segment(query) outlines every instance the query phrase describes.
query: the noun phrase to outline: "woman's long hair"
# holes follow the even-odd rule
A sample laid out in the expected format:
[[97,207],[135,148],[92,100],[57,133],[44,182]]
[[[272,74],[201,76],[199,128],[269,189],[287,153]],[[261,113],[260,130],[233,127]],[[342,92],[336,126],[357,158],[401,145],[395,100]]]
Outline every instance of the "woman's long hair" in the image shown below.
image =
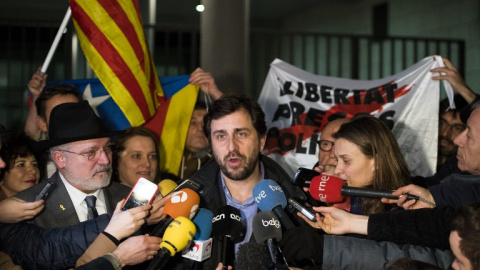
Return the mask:
[[[369,158],[373,158],[375,165],[374,179],[367,185],[363,187],[378,190],[393,190],[406,185],[410,183],[410,173],[396,140],[389,128],[380,119],[370,116],[362,116],[342,125],[338,131],[334,135],[335,139],[343,138],[358,146],[363,154]],[[382,203],[380,199],[370,198],[363,198],[362,202],[364,214],[369,214],[387,211],[392,209],[392,205]]]

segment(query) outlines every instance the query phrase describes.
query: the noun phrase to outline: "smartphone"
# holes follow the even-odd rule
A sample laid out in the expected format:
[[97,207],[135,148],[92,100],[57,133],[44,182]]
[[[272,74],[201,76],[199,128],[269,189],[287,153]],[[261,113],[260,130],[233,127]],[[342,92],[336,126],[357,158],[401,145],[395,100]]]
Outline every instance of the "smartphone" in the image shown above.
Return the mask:
[[55,185],[53,181],[49,181],[44,187],[38,195],[36,196],[34,201],[38,201],[42,199],[45,200],[46,200],[47,197],[51,189],[52,190],[55,186]]
[[201,188],[201,185],[193,180],[189,179],[187,179],[182,182],[176,187],[171,191],[164,196],[165,197],[172,193],[184,188],[188,188],[198,193]]
[[305,207],[294,199],[293,198],[289,198],[288,201],[288,203],[292,206],[298,211],[300,212],[310,220],[314,222],[318,221],[316,219],[315,213],[311,210]]
[[127,210],[139,206],[151,203],[154,198],[158,192],[158,185],[146,179],[147,178],[140,177],[132,189],[127,197],[123,206],[122,205],[122,210]]
[[303,168],[299,168],[296,172],[294,176],[293,181],[295,185],[301,188],[305,188],[303,187],[309,188],[312,179],[316,176],[320,175],[320,173],[312,169]]

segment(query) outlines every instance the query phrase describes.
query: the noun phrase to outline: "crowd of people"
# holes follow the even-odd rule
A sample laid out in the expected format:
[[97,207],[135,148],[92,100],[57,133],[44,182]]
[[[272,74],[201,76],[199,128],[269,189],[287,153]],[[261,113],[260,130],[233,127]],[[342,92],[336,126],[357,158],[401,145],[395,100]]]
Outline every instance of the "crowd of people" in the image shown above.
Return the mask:
[[[347,187],[391,191],[398,199],[352,196],[340,203],[321,203],[311,207],[308,187],[296,185],[280,165],[262,153],[267,137],[265,115],[258,103],[246,96],[224,94],[218,89],[212,76],[199,68],[191,74],[190,83],[199,86],[206,98],[199,98],[192,114],[179,171],[165,176],[159,170],[159,160],[167,157],[159,156],[157,136],[145,127],[132,127],[122,131],[110,131],[90,106],[72,86],[58,85],[45,87],[47,76],[36,71],[28,85],[34,99],[23,131],[0,130],[0,269],[147,269],[152,260],[162,254],[162,235],[157,234],[156,227],[172,218],[169,202],[180,199],[171,194],[157,195],[150,204],[122,210],[126,198],[140,176],[160,186],[164,178],[171,178],[179,184],[186,179],[198,184],[199,207],[215,212],[214,222],[231,215],[243,225],[230,250],[226,234],[220,238],[214,237],[211,256],[201,262],[182,257],[179,249],[164,269],[446,269],[480,269],[479,241],[480,235],[480,159],[480,99],[465,83],[452,64],[444,58],[445,67],[431,70],[439,74],[432,79],[449,81],[456,93],[456,109],[450,109],[441,102],[439,114],[438,161],[437,173],[429,177],[411,176],[400,148],[388,125],[371,116],[334,119],[325,126],[318,142],[318,162],[311,167],[320,174],[340,177]],[[293,198],[315,212],[314,221],[276,201],[272,208],[283,224],[282,238],[267,241],[268,251],[255,241],[253,221],[261,199],[272,200],[270,190],[254,196],[257,185],[265,179],[273,180],[272,192],[280,190],[286,199]],[[227,206],[237,209],[241,215],[224,212]]]

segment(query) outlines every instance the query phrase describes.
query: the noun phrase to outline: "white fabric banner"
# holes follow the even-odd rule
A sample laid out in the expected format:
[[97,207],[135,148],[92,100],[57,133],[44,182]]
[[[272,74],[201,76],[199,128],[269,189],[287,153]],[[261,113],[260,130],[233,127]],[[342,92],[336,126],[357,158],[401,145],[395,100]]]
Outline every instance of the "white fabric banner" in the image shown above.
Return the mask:
[[[328,122],[340,116],[350,118],[359,113],[368,113],[383,120],[391,129],[399,144],[412,175],[430,176],[435,172],[437,156],[438,117],[440,91],[439,82],[431,79],[434,74],[429,70],[444,66],[441,56],[429,56],[398,74],[378,80],[354,80],[314,75],[278,59],[273,61],[258,101],[265,113],[268,130],[268,139],[263,153],[269,156],[282,165],[291,176],[300,167],[312,168],[317,161],[317,142],[324,127]],[[450,86],[445,84],[448,98],[454,96]]]

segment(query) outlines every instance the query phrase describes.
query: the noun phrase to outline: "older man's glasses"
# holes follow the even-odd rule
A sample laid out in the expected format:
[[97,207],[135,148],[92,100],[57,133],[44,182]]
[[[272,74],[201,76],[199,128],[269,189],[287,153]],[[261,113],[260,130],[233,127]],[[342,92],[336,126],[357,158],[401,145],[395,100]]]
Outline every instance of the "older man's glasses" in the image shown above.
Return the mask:
[[331,150],[333,148],[334,142],[326,140],[320,140],[316,142],[319,146],[320,150],[327,152]]
[[84,152],[79,153],[63,149],[58,149],[58,151],[74,154],[86,157],[89,161],[90,161],[94,160],[100,156],[99,154],[103,151],[106,155],[108,155],[112,153],[112,146],[107,146],[105,147],[100,149],[94,150],[94,149]]

